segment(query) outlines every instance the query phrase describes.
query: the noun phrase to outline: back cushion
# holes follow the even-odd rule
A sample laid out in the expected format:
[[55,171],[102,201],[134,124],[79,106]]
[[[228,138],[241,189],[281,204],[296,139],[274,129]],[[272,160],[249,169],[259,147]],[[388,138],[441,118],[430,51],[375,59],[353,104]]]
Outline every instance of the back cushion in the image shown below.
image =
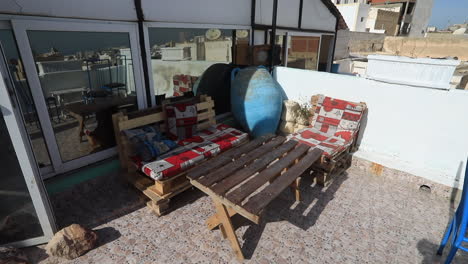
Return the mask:
[[137,156],[143,161],[150,161],[155,159],[159,156],[165,153],[174,148],[178,147],[177,143],[164,137],[160,131],[158,126],[152,125],[143,126],[143,127],[132,129],[122,131],[128,139],[130,143],[129,156]]
[[164,109],[166,113],[167,133],[168,137],[173,140],[180,140],[192,137],[196,133],[197,129],[197,108],[195,102],[186,102],[182,103],[176,103],[165,105]]
[[313,115],[311,126],[329,136],[338,136],[346,140],[352,140],[359,128],[361,119],[365,108],[360,104],[355,103],[329,97],[325,97],[324,95],[319,95],[317,105],[314,116]]

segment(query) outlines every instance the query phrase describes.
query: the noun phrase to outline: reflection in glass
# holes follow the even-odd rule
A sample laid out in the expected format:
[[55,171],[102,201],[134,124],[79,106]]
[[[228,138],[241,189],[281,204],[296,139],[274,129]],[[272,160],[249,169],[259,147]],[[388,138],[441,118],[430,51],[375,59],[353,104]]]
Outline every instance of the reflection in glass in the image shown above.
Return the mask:
[[62,160],[67,161],[88,155],[115,146],[115,139],[113,135],[112,114],[123,109],[135,109],[137,104],[130,45],[128,33],[41,31],[27,31],[45,102]]
[[0,146],[0,167],[2,171],[0,178],[1,183],[0,188],[0,199],[1,203],[0,210],[0,245],[4,244],[42,236],[43,232],[41,227],[28,190],[20,167],[19,162],[12,144],[11,139],[4,120],[2,112],[0,110]]
[[39,122],[35,105],[32,98],[31,91],[24,72],[23,66],[13,34],[12,30],[3,29],[5,30],[0,30],[0,42],[4,50],[9,70],[13,80],[14,87],[23,117],[26,129],[31,140],[34,154],[39,167],[43,167],[51,164],[48,151],[46,147],[44,137]]
[[300,36],[288,36],[288,57],[287,66],[293,68],[313,70],[317,70],[318,62],[318,55],[319,49],[320,37]]
[[[166,97],[179,96],[191,91],[197,80],[207,68],[216,63],[232,63],[232,42],[233,30],[225,29],[206,29],[172,28],[149,28],[149,41],[150,41],[154,86],[156,95],[165,95]],[[249,32],[245,30],[235,30],[237,43],[243,42],[248,43],[249,36]]]

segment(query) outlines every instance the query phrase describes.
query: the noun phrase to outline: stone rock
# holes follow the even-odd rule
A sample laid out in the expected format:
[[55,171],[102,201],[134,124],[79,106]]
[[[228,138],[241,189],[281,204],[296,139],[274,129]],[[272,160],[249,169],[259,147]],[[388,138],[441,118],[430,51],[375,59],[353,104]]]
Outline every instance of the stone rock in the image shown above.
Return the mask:
[[0,247],[0,264],[29,264],[29,261],[26,255],[19,249],[11,247]]
[[295,124],[296,123],[291,122],[281,121],[279,126],[279,130],[283,135],[287,135],[292,133],[294,132]]
[[284,100],[283,103],[283,109],[281,119],[283,121],[291,122],[295,122],[296,119],[298,114],[300,111],[300,104],[292,100]]
[[87,229],[77,224],[73,224],[56,233],[46,246],[46,251],[49,255],[54,256],[65,258],[70,260],[78,257],[82,255],[88,251],[94,248],[97,244],[97,240],[98,236],[94,231]]
[[294,133],[295,133],[302,129],[308,127],[304,125],[303,125],[296,123],[298,124],[295,124],[293,131],[294,129]]

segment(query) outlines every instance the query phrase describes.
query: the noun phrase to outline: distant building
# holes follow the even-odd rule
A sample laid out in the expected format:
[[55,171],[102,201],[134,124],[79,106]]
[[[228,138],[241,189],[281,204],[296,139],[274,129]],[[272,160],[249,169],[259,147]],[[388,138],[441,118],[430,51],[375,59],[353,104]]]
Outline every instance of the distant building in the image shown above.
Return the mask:
[[403,36],[422,37],[426,33],[426,29],[432,12],[433,0],[332,0],[342,15],[351,31],[365,32],[384,33],[390,36],[398,35]]
[[430,17],[432,12],[433,0],[369,0],[369,2],[372,6],[372,8],[377,8],[399,13],[399,18],[398,23],[399,27],[399,31],[398,35],[416,37],[422,37],[426,33],[426,29],[428,25]]
[[340,12],[344,19],[350,31],[354,31],[365,32],[366,30],[366,23],[371,5],[367,3],[367,0],[331,0],[336,6]]

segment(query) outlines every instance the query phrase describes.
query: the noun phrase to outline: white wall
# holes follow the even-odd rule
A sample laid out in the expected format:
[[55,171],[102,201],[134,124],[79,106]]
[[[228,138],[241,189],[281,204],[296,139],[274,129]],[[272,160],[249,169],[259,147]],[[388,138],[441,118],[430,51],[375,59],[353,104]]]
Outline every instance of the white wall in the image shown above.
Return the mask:
[[462,187],[455,180],[460,163],[465,164],[468,153],[468,92],[461,90],[451,90],[447,91],[384,83],[363,78],[329,73],[278,67],[275,71],[275,77],[282,86],[289,99],[302,101],[309,100],[312,95],[321,93],[329,96],[347,100],[367,103],[369,110],[360,148],[356,156],[381,164],[387,167],[407,172],[444,185]]
[[[366,4],[358,4],[358,8],[356,16],[356,20],[355,31],[364,32],[366,31],[366,23],[368,16],[370,8],[370,5]],[[361,19],[361,18],[363,18],[362,22]]]
[[243,25],[250,26],[251,14],[251,0],[237,0],[233,1],[227,0],[173,0],[169,1],[165,0],[142,0],[142,6],[144,11],[145,19],[149,21],[172,22],[208,23],[209,24],[222,24]]
[[350,31],[356,31],[356,19],[359,6],[359,4],[353,4],[355,3],[351,4],[343,4],[337,5],[337,7],[344,19]]
[[[365,32],[366,27],[366,23],[369,13],[370,5],[366,4],[356,3],[351,3],[349,4],[343,4],[337,5],[338,10],[339,10],[348,26],[349,30],[354,31]],[[364,17],[363,21],[361,23],[361,17]]]

